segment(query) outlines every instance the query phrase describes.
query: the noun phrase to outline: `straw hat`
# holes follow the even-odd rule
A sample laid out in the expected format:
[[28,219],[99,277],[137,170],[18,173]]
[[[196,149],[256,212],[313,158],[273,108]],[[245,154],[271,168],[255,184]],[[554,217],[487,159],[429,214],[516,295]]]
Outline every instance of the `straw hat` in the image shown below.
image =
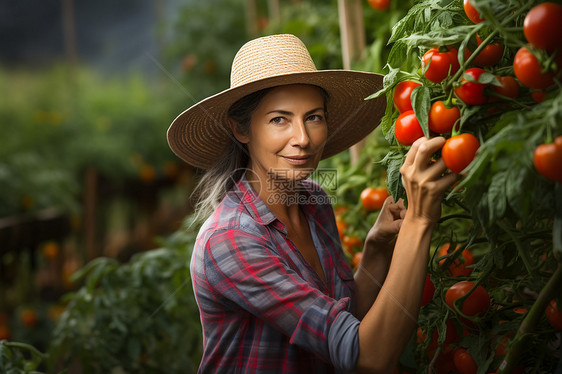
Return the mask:
[[378,126],[385,110],[386,102],[384,96],[371,100],[363,99],[382,88],[383,76],[372,73],[343,70],[317,70],[305,45],[295,35],[283,34],[257,38],[245,44],[237,53],[232,64],[230,88],[199,102],[183,112],[173,121],[167,133],[169,146],[178,157],[199,168],[208,169],[220,158],[229,142],[235,141],[227,122],[227,112],[231,105],[245,96],[262,89],[291,84],[309,84],[321,87],[327,91],[329,95],[327,110],[328,137],[322,155],[323,160],[348,148],[362,139]]

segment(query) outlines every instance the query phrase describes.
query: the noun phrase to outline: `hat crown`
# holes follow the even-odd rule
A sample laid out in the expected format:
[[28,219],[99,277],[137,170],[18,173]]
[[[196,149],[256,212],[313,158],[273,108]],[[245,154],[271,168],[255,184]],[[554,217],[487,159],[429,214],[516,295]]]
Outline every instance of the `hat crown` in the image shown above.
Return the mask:
[[234,59],[231,71],[231,88],[242,86],[249,83],[270,77],[288,74],[317,71],[313,61],[306,47],[300,39],[293,35],[286,34],[261,37],[253,40],[243,45],[236,55]]

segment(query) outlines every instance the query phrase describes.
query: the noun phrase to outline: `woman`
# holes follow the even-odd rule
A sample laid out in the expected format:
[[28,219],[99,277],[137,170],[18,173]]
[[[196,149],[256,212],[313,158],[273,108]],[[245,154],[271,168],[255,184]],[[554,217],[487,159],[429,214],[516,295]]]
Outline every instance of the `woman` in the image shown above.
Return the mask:
[[445,191],[456,179],[455,174],[447,174],[442,160],[430,164],[431,155],[445,143],[443,138],[421,139],[412,145],[401,170],[409,204],[409,208],[389,197],[366,239],[362,260],[354,276],[344,257],[328,195],[316,184],[306,178],[316,169],[320,160],[344,150],[364,137],[377,126],[384,111],[384,99],[364,101],[364,97],[381,88],[382,77],[376,74],[338,70],[317,71],[305,46],[293,35],[276,35],[253,40],[242,47],[232,63],[231,88],[192,106],[175,119],[168,132],[168,141],[173,151],[187,162],[207,170],[198,187],[200,196],[199,212],[210,215],[200,229],[191,263],[192,280],[203,326],[204,350],[200,372],[247,373],[267,373],[392,372],[415,327],[425,276],[432,230],[440,215],[440,204]]

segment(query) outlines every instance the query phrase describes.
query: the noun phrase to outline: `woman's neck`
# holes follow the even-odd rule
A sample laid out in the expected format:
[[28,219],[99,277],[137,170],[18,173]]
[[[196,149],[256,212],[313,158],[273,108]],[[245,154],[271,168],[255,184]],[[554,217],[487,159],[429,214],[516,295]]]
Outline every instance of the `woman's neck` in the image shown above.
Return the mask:
[[251,186],[258,194],[268,207],[276,216],[280,220],[287,225],[296,225],[301,224],[301,214],[299,211],[299,199],[301,187],[301,180],[295,180],[276,178],[272,175],[267,173],[263,175],[254,172],[246,173],[246,178]]

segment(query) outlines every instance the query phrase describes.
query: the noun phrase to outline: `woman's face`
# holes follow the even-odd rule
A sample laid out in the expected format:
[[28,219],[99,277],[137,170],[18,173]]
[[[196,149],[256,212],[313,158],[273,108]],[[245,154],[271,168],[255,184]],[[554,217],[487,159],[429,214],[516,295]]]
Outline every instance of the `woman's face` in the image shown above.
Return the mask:
[[250,155],[250,169],[259,175],[288,180],[299,180],[307,178],[317,166],[321,158],[325,142],[327,138],[327,127],[324,98],[320,88],[309,85],[289,85],[277,87],[271,90],[264,96],[252,115],[249,134],[240,140],[246,144]]

